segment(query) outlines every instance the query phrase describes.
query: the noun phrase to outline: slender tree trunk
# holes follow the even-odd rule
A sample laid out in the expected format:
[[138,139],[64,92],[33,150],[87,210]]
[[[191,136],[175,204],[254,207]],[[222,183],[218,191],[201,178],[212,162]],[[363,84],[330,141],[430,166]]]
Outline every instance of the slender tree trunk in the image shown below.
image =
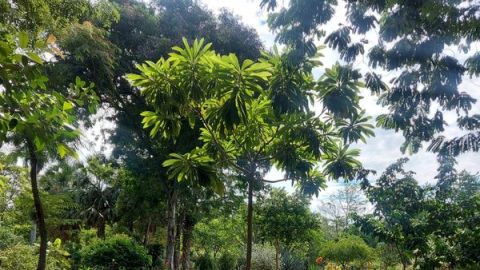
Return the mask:
[[149,241],[149,237],[151,222],[151,217],[149,217],[148,220],[144,235],[143,244],[145,246],[147,246]]
[[97,237],[101,239],[105,239],[106,223],[105,219],[101,217],[97,224]]
[[279,255],[280,249],[279,242],[277,239],[275,242],[275,258],[276,268],[274,269],[278,270],[280,269],[279,264]]
[[45,221],[45,217],[39,191],[37,177],[38,165],[38,161],[35,150],[34,146],[31,142],[27,142],[30,158],[30,177],[32,192],[36,214],[36,216],[40,238],[39,258],[38,261],[37,270],[45,270],[46,266],[47,240],[47,233]]
[[246,263],[245,270],[251,270],[252,249],[253,243],[253,179],[252,177],[248,183],[248,198],[247,219],[247,246]]
[[180,257],[181,239],[182,235],[185,216],[185,214],[183,213],[181,214],[180,215],[177,223],[176,236],[175,250],[174,257],[174,265],[175,269],[179,269],[180,261]]
[[184,270],[190,270],[190,257],[192,240],[193,232],[194,227],[196,222],[192,216],[186,214],[185,218],[185,222],[183,227],[182,240],[182,248],[181,265],[181,269]]
[[176,187],[174,182],[171,190],[169,194],[168,202],[167,215],[167,246],[165,263],[165,267],[171,270],[175,270],[174,259],[175,248],[176,232],[176,216],[177,198],[178,196]]
[[37,237],[37,222],[36,220],[32,220],[31,228],[30,233],[29,241],[30,245],[34,245]]

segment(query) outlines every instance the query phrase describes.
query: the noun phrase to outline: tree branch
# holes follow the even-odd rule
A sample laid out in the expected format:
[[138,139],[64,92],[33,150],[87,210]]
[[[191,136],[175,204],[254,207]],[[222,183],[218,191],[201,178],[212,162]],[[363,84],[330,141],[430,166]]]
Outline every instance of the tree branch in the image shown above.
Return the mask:
[[282,178],[284,179],[271,180],[265,179],[261,179],[261,181],[268,183],[274,183],[283,182],[291,179],[287,178]]

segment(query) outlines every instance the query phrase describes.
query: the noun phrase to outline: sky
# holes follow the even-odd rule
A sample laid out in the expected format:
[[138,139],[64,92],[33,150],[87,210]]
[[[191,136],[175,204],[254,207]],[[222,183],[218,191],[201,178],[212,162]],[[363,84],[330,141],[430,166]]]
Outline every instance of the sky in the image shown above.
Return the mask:
[[[420,184],[434,183],[437,165],[435,154],[422,150],[418,154],[408,155],[403,155],[400,150],[400,146],[403,141],[403,135],[390,130],[375,129],[376,137],[368,139],[366,144],[353,145],[361,150],[360,160],[365,168],[373,169],[380,173],[389,165],[401,157],[407,157],[411,160],[407,163],[406,168],[415,172]],[[267,13],[258,6],[260,1],[246,0],[202,0],[203,4],[217,14],[221,8],[226,8],[240,17],[243,23],[252,27],[257,31],[266,48],[270,48],[275,42],[275,34],[270,31],[266,22]],[[480,153],[468,153],[459,156],[457,170],[465,169],[473,173],[480,171]],[[366,113],[374,118],[387,110],[376,104],[378,98],[371,96],[367,90],[361,92],[364,97],[361,101],[362,108],[366,108]],[[332,66],[339,58],[338,53],[326,48],[322,53],[326,56],[321,59],[325,66],[314,71],[314,76],[319,77],[323,72],[323,68]],[[480,80],[465,77],[460,88],[480,100],[480,91],[473,91],[480,88]],[[455,124],[456,118],[455,113],[446,113],[445,119],[449,125],[443,133],[448,137],[453,137],[462,134]],[[325,30],[328,32],[334,29],[345,19],[345,7],[340,3],[337,14],[332,21],[325,26]],[[365,57],[360,56],[354,64],[354,66],[364,72],[371,69],[367,65]],[[322,192],[320,199],[335,192],[341,185],[330,182],[326,191]],[[382,75],[385,81],[395,78],[395,73],[387,74],[379,70],[374,70]],[[270,179],[281,178],[281,173],[274,170],[266,177]],[[371,31],[367,33],[367,40],[373,40],[377,38],[377,33]],[[480,105],[476,104],[472,113],[480,113]],[[460,53],[452,49],[448,52],[459,57]],[[371,41],[365,48],[367,52],[370,46],[375,43]],[[479,51],[478,44],[474,44],[474,51]],[[288,1],[279,1],[280,6]],[[289,187],[289,183],[279,185]],[[320,203],[314,200],[313,205]]]

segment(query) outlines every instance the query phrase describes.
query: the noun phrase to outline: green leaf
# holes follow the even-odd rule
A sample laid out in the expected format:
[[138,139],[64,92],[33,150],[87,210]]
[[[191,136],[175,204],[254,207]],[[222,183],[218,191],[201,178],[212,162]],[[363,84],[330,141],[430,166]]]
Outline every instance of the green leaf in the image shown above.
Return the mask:
[[45,142],[39,137],[38,136],[34,138],[34,141],[35,147],[37,151],[41,151],[43,150],[45,146]]
[[27,54],[29,58],[30,59],[38,64],[43,64],[43,59],[42,61],[41,57],[36,54],[32,52],[28,52]]
[[73,103],[69,101],[65,101],[63,104],[63,111],[67,111],[73,109],[74,107]]
[[69,150],[64,144],[57,144],[57,153],[61,156],[59,157],[63,158],[68,154]]
[[29,52],[27,54],[29,59],[36,63],[41,65],[42,63],[43,65],[43,61],[42,58],[35,53]]
[[23,31],[19,33],[19,46],[22,48],[26,48],[28,45],[28,39],[29,41],[28,34],[25,32]]

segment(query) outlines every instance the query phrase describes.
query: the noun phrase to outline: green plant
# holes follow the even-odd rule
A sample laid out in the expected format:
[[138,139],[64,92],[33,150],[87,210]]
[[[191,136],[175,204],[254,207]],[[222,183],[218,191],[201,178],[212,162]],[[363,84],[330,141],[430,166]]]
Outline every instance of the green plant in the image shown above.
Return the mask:
[[199,257],[196,262],[196,266],[195,269],[198,270],[215,270],[215,265],[213,260],[209,254],[208,253]]
[[[38,257],[38,247],[24,244],[17,244],[0,251],[0,269],[5,270],[29,270],[36,269]],[[46,269],[51,270],[65,270],[72,268],[68,259],[69,253],[65,251],[62,247],[60,239],[56,239],[53,243],[49,243]]]
[[1,229],[0,227],[0,250],[6,249],[7,247],[15,245],[15,244],[22,243],[24,239],[20,236],[16,234],[15,233],[11,228],[2,227]]
[[284,250],[281,255],[281,270],[304,270],[305,268],[305,263],[303,259],[302,261],[302,258],[296,254],[287,250]]
[[251,269],[254,270],[274,270],[275,268],[275,253],[274,249],[269,247],[263,246],[255,246],[253,250],[252,257]]
[[339,239],[330,241],[326,243],[322,251],[321,250],[321,255],[328,260],[340,264],[344,270],[353,263],[363,263],[368,261],[372,258],[373,251],[365,242],[362,238],[352,235],[346,235]]
[[126,236],[121,235],[117,235],[103,241],[99,240],[95,241],[81,250],[81,262],[83,266],[92,267],[95,269],[120,269],[128,267],[128,269],[140,269],[151,265],[151,258],[145,249]]
[[235,269],[236,263],[238,258],[235,256],[229,253],[225,253],[223,254],[222,254],[218,261],[218,265],[217,270],[230,270]]

